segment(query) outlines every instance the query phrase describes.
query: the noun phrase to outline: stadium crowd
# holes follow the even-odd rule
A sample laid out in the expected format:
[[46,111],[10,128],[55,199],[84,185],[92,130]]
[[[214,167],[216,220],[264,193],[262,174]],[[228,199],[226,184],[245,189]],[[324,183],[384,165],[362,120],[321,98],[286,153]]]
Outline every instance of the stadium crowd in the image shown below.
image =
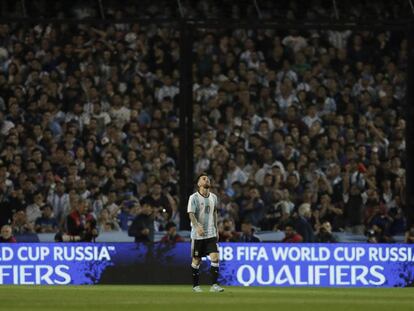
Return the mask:
[[[286,242],[335,242],[332,232],[341,231],[366,235],[369,242],[392,242],[394,235],[406,234],[407,241],[414,241],[414,231],[407,228],[405,197],[405,124],[403,112],[407,58],[407,43],[402,34],[395,32],[308,31],[301,33],[295,31],[253,30],[215,31],[198,32],[194,48],[193,78],[195,175],[207,171],[213,182],[213,190],[220,198],[220,240],[225,241],[257,241],[253,231],[284,230]],[[150,239],[154,231],[172,231],[180,223],[178,207],[187,204],[178,200],[177,169],[179,141],[178,136],[178,33],[176,29],[120,22],[100,26],[41,24],[36,25],[0,24],[0,220],[3,241],[23,234],[56,233],[56,241],[93,241],[100,232],[128,231],[139,240]],[[148,209],[153,212],[153,224],[142,230]],[[114,19],[121,19],[125,11],[114,11]]]
[[343,32],[336,31],[299,33],[293,31],[285,33],[268,30],[254,32],[241,30],[230,33],[220,32],[202,32],[195,48],[194,84],[196,137],[195,142],[196,172],[207,171],[212,175],[216,190],[222,199],[221,217],[231,220],[222,228],[228,241],[233,239],[231,233],[244,221],[262,230],[282,230],[287,227],[294,230],[306,242],[324,240],[320,236],[331,235],[331,231],[343,231],[359,234],[366,234],[370,242],[392,242],[392,235],[404,234],[406,229],[405,204],[405,123],[402,109],[405,95],[405,73],[407,62],[407,41],[397,33]]
[[384,0],[371,1],[367,0],[330,1],[310,0],[275,1],[271,0],[183,0],[179,1],[159,0],[155,2],[150,0],[125,0],[121,1],[115,0],[87,1],[79,0],[65,1],[41,0],[23,1],[25,4],[10,0],[0,1],[0,16],[11,17],[19,17],[34,16],[44,18],[103,18],[107,20],[115,20],[122,16],[129,18],[165,19],[170,18],[207,19],[247,19],[258,18],[262,20],[281,21],[318,21],[339,20],[351,22],[358,21],[399,21],[411,18],[413,14],[413,8],[409,1],[401,0],[390,1]]
[[177,209],[176,165],[178,149],[176,96],[178,92],[176,63],[178,59],[176,32],[157,28],[142,30],[139,25],[116,24],[102,29],[83,26],[52,25],[22,26],[0,25],[0,93],[1,157],[0,170],[0,224],[11,224],[15,235],[36,232],[59,232],[58,239],[92,240],[96,233],[117,230],[127,230],[143,204],[156,207],[157,230],[163,230],[168,220],[179,223]]

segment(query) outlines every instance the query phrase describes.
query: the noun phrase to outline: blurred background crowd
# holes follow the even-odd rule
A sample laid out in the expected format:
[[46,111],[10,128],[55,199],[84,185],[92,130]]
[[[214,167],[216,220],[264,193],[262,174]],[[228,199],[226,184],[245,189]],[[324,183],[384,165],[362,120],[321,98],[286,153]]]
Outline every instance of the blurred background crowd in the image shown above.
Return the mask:
[[[406,89],[407,43],[404,33],[385,31],[296,31],[235,29],[231,30],[204,29],[196,31],[193,53],[193,73],[194,175],[207,172],[220,199],[219,224],[221,241],[259,241],[254,233],[265,231],[284,231],[284,242],[336,242],[334,231],[366,236],[368,242],[394,242],[393,236],[405,235],[406,242],[414,242],[414,228],[409,228],[408,207],[405,203],[405,134],[404,105]],[[166,232],[165,241],[181,241],[174,236],[180,224],[179,209],[186,207],[186,202],[179,202],[178,176],[179,160],[179,32],[176,28],[120,21],[126,17],[166,17],[183,16],[194,18],[220,14],[219,2],[198,1],[194,7],[183,1],[181,6],[148,6],[143,11],[131,4],[120,7],[114,2],[105,9],[79,1],[69,10],[52,1],[58,16],[96,17],[102,15],[114,22],[92,25],[86,24],[39,23],[35,24],[4,23],[0,25],[0,221],[2,241],[12,241],[22,235],[41,233],[56,233],[56,241],[93,241],[101,232],[127,232],[138,241],[153,240],[154,232]],[[356,20],[371,17],[388,20],[407,16],[407,6],[401,2],[383,2],[381,11],[364,1],[354,8],[349,6],[332,11],[321,1],[310,1],[315,5],[302,8],[294,1],[285,7],[272,6],[272,1],[260,1],[264,19],[282,15],[293,21],[300,19],[335,18],[339,11]],[[249,16],[257,8],[251,2],[241,6],[227,5],[223,11],[235,18]],[[50,1],[38,1],[24,9],[40,13]],[[13,1],[3,1],[3,9],[18,11]]]

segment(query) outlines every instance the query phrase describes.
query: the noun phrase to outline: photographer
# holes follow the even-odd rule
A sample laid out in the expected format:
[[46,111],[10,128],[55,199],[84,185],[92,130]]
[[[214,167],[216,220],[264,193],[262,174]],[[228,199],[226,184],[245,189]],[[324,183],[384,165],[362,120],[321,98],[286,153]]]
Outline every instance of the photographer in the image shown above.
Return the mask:
[[367,240],[368,243],[395,243],[394,239],[385,232],[385,228],[382,226],[378,224],[374,224],[366,231],[365,235],[366,235],[368,239]]
[[142,205],[141,213],[137,215],[133,222],[128,230],[128,235],[134,237],[136,242],[152,243],[154,240],[154,225],[153,206],[148,203],[149,202],[144,202]]
[[164,192],[159,182],[156,182],[152,187],[150,191],[150,194],[146,196],[142,199],[142,204],[146,203],[156,208],[161,211],[165,210],[165,211],[168,215],[168,219],[170,219],[172,214],[171,199],[171,198],[168,193]]

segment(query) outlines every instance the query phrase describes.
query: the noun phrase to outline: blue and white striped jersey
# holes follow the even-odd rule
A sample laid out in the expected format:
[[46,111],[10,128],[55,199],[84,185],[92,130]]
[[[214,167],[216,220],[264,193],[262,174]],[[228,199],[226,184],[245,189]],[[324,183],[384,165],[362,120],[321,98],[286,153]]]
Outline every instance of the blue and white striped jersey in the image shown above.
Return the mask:
[[210,192],[208,197],[202,196],[199,192],[195,192],[189,197],[187,213],[191,213],[190,212],[194,213],[197,220],[203,227],[204,231],[204,236],[199,236],[196,231],[196,230],[191,223],[192,228],[191,233],[191,239],[205,239],[215,237],[218,235],[214,221],[214,212],[218,207],[218,200],[215,194]]

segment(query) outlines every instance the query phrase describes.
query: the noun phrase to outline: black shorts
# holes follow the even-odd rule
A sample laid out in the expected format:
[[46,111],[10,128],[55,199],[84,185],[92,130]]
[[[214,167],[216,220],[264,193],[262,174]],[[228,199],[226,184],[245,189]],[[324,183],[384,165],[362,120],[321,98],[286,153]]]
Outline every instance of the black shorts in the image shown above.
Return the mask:
[[203,239],[192,239],[191,242],[191,256],[194,257],[200,257],[198,258],[204,257],[210,254],[211,253],[218,253],[217,237],[211,237],[213,238]]

